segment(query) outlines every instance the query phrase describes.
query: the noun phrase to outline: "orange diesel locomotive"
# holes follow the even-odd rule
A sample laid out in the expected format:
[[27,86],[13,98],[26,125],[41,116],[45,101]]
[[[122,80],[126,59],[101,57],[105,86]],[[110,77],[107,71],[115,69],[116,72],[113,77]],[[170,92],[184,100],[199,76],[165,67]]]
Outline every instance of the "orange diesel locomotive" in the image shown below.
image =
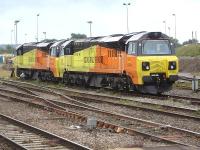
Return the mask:
[[[64,40],[54,43],[34,43],[29,45],[34,45],[34,48],[30,48],[27,52],[23,51],[21,55],[17,55],[16,68],[17,76],[24,76],[30,78],[36,77],[45,80],[55,80],[62,79],[63,82],[67,84],[73,84],[97,87],[110,87],[114,89],[121,89],[136,90],[145,93],[150,93],[157,94],[171,89],[172,85],[178,78],[177,74],[178,72],[178,60],[174,52],[173,44],[168,36],[160,32],[138,32],[125,35],[114,35],[102,37],[95,37],[78,40]],[[23,44],[20,49],[26,49],[26,44]],[[24,61],[25,59],[29,60],[33,60],[31,64],[29,61]],[[23,64],[19,65],[21,60],[23,60]],[[16,50],[19,54],[20,47]],[[38,62],[42,67],[37,66]]]

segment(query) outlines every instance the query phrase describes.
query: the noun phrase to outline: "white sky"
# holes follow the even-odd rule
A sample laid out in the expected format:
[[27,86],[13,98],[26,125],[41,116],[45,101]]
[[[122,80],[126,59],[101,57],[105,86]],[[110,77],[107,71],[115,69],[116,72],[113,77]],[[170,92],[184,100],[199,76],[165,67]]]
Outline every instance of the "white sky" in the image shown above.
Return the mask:
[[[171,28],[170,35],[174,37],[174,27],[175,23],[173,13],[176,13],[177,25],[177,37],[180,42],[182,42],[192,38],[192,31],[197,31],[197,39],[200,35],[200,0],[0,0],[0,44],[11,44],[11,30],[14,29],[14,20],[21,20],[18,24],[18,43],[36,41],[37,24],[36,22],[37,18],[36,16],[39,12],[39,40],[45,39],[43,32],[47,32],[47,38],[64,39],[69,38],[72,33],[79,33],[89,35],[89,25],[86,21],[92,20],[92,36],[100,36],[127,32],[126,25],[126,7],[122,5],[124,2],[132,4],[128,7],[129,13],[129,32],[144,31],[160,31],[165,32],[165,27],[163,21],[165,20],[167,24],[167,34],[169,34],[168,26]],[[12,43],[14,43],[14,36],[12,33]]]

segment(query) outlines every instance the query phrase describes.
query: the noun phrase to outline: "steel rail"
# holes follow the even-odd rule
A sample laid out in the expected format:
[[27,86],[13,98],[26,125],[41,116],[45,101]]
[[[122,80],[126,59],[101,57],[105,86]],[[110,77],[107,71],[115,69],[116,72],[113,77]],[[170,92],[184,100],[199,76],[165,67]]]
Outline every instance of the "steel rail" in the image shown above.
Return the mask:
[[16,142],[13,140],[8,138],[4,135],[0,133],[0,137],[4,139],[10,146],[18,150],[18,149],[21,150],[29,150],[24,147],[20,145]]
[[[35,127],[33,126],[18,120],[6,115],[0,113],[0,120],[3,120],[10,123],[6,127],[5,123],[1,124],[1,121],[0,123],[2,126],[1,125],[0,131],[1,135],[4,139],[8,140],[17,146],[23,149],[29,149],[37,147],[43,149],[45,146],[45,150],[49,145],[49,149],[52,148],[52,144],[48,144],[48,142],[44,143],[44,140],[50,140],[54,139],[53,142],[57,143],[53,146],[53,148],[58,149],[72,149],[85,150],[89,150],[91,149],[84,146],[74,142],[61,137],[52,133],[46,131],[37,127]],[[28,139],[26,138],[29,137],[30,137],[31,142],[25,142],[23,143],[24,138]],[[36,142],[35,144],[34,139],[38,140],[38,137],[40,141],[41,139],[41,143]],[[16,133],[19,131],[16,131],[15,133],[16,128],[19,128],[20,130],[17,136]],[[3,131],[6,131],[4,134]],[[23,129],[23,133],[22,131]]]

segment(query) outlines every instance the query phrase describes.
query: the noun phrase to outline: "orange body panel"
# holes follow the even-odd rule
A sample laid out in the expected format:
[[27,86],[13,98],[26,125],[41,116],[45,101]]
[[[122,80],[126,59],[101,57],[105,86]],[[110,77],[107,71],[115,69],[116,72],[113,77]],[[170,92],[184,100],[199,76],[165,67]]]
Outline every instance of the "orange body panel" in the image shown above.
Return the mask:
[[124,69],[126,72],[130,77],[132,79],[133,83],[136,83],[134,84],[138,83],[138,79],[137,68],[137,57],[133,55],[131,55],[125,54],[125,57],[123,58],[127,58],[125,60],[125,64]]
[[36,56],[35,69],[46,69],[44,70],[48,69],[48,53],[45,52],[38,49],[36,51]]
[[51,72],[52,71],[55,77],[58,77],[58,72],[57,68],[58,70],[57,66],[56,57],[48,56],[50,55],[46,52],[42,51],[39,49],[37,49],[35,54],[36,56],[35,62],[35,66],[33,66],[34,69],[45,70],[49,70],[49,68]]
[[49,57],[49,67],[50,69],[53,73],[55,77],[59,77],[58,70],[56,57],[50,56]]
[[103,47],[97,46],[96,50],[95,63],[95,67],[90,69],[90,72],[107,73],[121,73],[122,71],[122,67],[120,53],[122,53],[121,51],[117,51],[114,49],[107,48]]
[[136,56],[126,54],[126,52],[117,50],[116,49],[112,49],[99,46],[97,46],[96,50],[95,63],[95,67],[91,69],[90,68],[90,72],[103,73],[123,73],[124,71],[130,76],[132,80],[135,84],[138,83],[137,64]]

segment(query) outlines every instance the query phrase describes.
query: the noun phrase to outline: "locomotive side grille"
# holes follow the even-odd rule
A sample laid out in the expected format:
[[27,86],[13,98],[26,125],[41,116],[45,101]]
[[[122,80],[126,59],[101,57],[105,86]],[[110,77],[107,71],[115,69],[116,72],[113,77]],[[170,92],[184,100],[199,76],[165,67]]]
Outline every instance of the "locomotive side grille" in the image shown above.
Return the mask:
[[153,61],[149,64],[151,65],[150,68],[151,72],[157,72],[155,73],[161,72],[165,72],[166,71],[165,62],[161,61]]

